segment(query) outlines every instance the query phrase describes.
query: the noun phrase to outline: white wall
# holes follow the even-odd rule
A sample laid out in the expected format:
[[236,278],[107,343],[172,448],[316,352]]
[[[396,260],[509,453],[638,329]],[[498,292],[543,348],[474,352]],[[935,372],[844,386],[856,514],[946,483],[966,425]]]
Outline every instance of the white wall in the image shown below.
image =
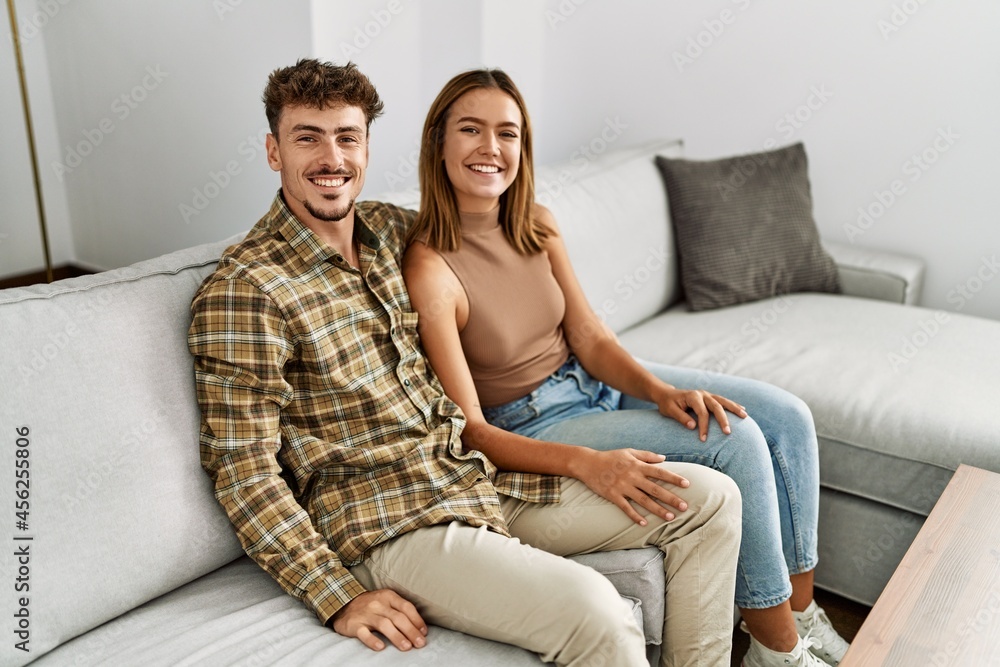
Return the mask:
[[313,0],[313,40],[316,57],[337,62],[353,61],[374,82],[385,104],[385,114],[372,127],[371,155],[364,196],[373,197],[385,192],[404,190],[417,184],[416,167],[420,136],[426,112],[438,92],[451,77],[468,68],[502,65],[524,85],[520,86],[529,104],[542,105],[541,89],[533,83],[542,79],[539,64],[543,58],[543,24],[534,22],[525,48],[512,52],[507,41],[521,30],[521,16],[537,14],[537,0],[509,0],[503,3],[450,0],[376,0],[348,1]]
[[[988,180],[996,171],[1000,132],[995,113],[1000,101],[1000,43],[995,38],[995,26],[1000,25],[1000,4],[989,0],[956,0],[944,4],[912,0],[844,0],[834,3],[811,3],[792,0],[726,0],[656,3],[622,0],[613,4],[589,1],[551,28],[546,40],[546,96],[545,154],[566,154],[600,129],[602,119],[619,115],[628,125],[627,140],[672,134],[685,138],[689,157],[708,158],[760,150],[769,139],[781,144],[802,140],[808,150],[817,224],[825,237],[919,256],[929,266],[922,304],[1000,319],[1000,281],[997,277],[1000,242],[994,190]],[[575,4],[551,1],[550,11]],[[860,220],[859,208],[874,214]]]
[[[268,72],[306,54],[339,61],[352,59],[374,80],[386,102],[386,115],[374,125],[366,196],[415,185],[415,150],[425,111],[445,80],[467,67],[502,66],[519,82],[533,115],[539,162],[566,158],[613,125],[622,146],[658,136],[683,136],[690,157],[711,158],[759,150],[769,143],[806,142],[818,224],[824,237],[917,255],[929,264],[923,305],[1000,318],[1000,280],[991,258],[1000,254],[990,183],[1000,142],[1000,125],[993,120],[1000,97],[1000,44],[989,31],[1000,22],[1000,5],[989,0],[931,3],[919,0],[842,0],[836,3],[805,3],[792,0],[682,0],[660,3],[635,0],[373,0],[215,1],[50,0],[60,8],[29,47],[44,44],[48,65],[29,59],[29,71],[49,70],[32,84],[51,98],[44,172],[66,228],[74,260],[107,269],[246,229],[263,213],[278,183],[258,147],[265,124],[259,97]],[[100,135],[101,143],[59,182],[52,163],[66,161],[69,149]],[[935,162],[922,170],[912,158],[924,153]],[[223,188],[212,181],[226,182],[226,164],[238,171]],[[859,208],[877,215],[859,222]]]
[[41,163],[47,192],[63,190],[70,205],[75,261],[98,269],[120,266],[180,248],[225,237],[250,227],[265,212],[279,182],[264,160],[263,142],[266,126],[260,96],[270,70],[311,54],[309,11],[307,0],[248,2],[241,0],[136,2],[128,0],[50,0],[59,10],[40,32],[48,58],[49,85],[57,111],[54,119],[42,117],[58,140],[50,141]]
[[[17,74],[12,31],[4,9],[2,47],[0,51],[0,138],[3,154],[0,164],[0,278],[42,270],[44,266],[44,253],[22,102],[22,95]],[[20,44],[23,58],[37,150],[42,154],[54,143],[54,105],[48,78],[47,58],[42,37],[43,31],[57,15],[58,11],[40,12],[32,0],[18,0],[15,4]],[[74,257],[72,237],[64,188],[42,184],[51,261],[53,265],[64,264]],[[39,165],[40,177],[45,178],[44,167]]]
[[313,0],[314,14],[329,17],[313,24],[316,54],[341,61],[350,36],[391,6],[403,9],[353,58],[386,94],[388,113],[376,128],[368,195],[413,184],[385,176],[386,165],[394,165],[410,151],[430,100],[448,77],[468,67],[487,65],[505,67],[524,90],[536,130],[536,156],[542,162],[566,158],[606,132],[622,146],[661,136],[682,136],[690,158],[715,158],[803,140],[808,150],[817,224],[827,238],[919,256],[929,264],[922,304],[1000,319],[1000,268],[993,260],[1000,252],[992,189],[987,182],[1000,148],[1000,124],[993,119],[1000,97],[1000,45],[990,33],[1000,22],[1000,4],[986,0],[928,3],[924,0],[846,0],[836,3],[805,3],[794,0],[721,0],[654,3],[643,0],[562,0],[503,2],[397,1],[328,2]]

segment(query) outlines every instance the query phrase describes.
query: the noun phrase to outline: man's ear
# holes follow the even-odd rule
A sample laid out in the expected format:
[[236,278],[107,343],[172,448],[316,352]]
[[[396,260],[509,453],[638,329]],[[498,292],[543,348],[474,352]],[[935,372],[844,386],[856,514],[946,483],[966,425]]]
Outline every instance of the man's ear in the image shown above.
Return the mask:
[[273,171],[280,171],[282,166],[278,147],[278,139],[271,133],[266,134],[266,151],[268,163],[270,167]]

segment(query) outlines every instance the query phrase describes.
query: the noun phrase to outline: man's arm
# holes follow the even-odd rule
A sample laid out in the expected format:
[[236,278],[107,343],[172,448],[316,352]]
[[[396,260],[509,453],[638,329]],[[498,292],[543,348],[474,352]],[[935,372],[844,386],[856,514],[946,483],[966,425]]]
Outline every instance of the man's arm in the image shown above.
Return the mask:
[[316,529],[282,477],[277,455],[281,445],[280,412],[292,398],[292,388],[285,380],[282,369],[294,350],[283,318],[270,298],[242,279],[221,279],[203,288],[192,305],[193,319],[187,342],[194,357],[198,399],[202,412],[201,463],[214,482],[216,496],[230,517],[245,551],[289,593],[309,606],[324,624],[347,603],[365,592]]

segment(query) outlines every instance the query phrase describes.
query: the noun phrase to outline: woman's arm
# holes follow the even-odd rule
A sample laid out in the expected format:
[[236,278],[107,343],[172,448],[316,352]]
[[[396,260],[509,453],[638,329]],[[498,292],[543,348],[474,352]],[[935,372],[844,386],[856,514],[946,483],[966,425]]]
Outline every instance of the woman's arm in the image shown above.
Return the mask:
[[[599,380],[627,394],[656,404],[661,413],[678,421],[690,429],[698,428],[700,439],[706,441],[710,414],[714,416],[726,434],[730,432],[727,410],[742,418],[746,416],[745,408],[728,399],[702,390],[681,390],[663,382],[638,363],[618,342],[617,338],[592,310],[575,275],[564,243],[555,220],[550,211],[541,205],[536,205],[536,218],[557,232],[546,241],[546,249],[554,275],[565,297],[566,311],[562,325],[568,344],[588,373]],[[695,412],[695,420],[689,415],[688,410]]]
[[664,504],[682,511],[688,509],[683,500],[657,484],[656,480],[683,487],[688,485],[687,480],[654,464],[662,462],[665,458],[653,453],[629,449],[602,451],[560,443],[541,441],[511,433],[488,423],[483,414],[473,379],[463,352],[459,334],[468,319],[468,301],[463,286],[441,257],[422,243],[415,242],[406,250],[403,262],[403,274],[411,302],[418,314],[418,329],[424,351],[449,398],[460,406],[468,422],[462,434],[463,446],[483,452],[497,467],[506,470],[574,477],[581,480],[596,493],[614,503],[641,526],[647,523],[629,502],[633,502],[670,521],[674,516]]

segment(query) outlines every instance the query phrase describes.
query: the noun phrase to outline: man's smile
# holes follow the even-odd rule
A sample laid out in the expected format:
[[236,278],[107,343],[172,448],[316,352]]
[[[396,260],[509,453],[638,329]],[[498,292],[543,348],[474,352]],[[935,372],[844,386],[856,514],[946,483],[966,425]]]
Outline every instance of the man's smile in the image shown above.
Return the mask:
[[342,173],[322,173],[304,177],[314,185],[319,192],[326,195],[335,194],[352,180],[351,174]]

